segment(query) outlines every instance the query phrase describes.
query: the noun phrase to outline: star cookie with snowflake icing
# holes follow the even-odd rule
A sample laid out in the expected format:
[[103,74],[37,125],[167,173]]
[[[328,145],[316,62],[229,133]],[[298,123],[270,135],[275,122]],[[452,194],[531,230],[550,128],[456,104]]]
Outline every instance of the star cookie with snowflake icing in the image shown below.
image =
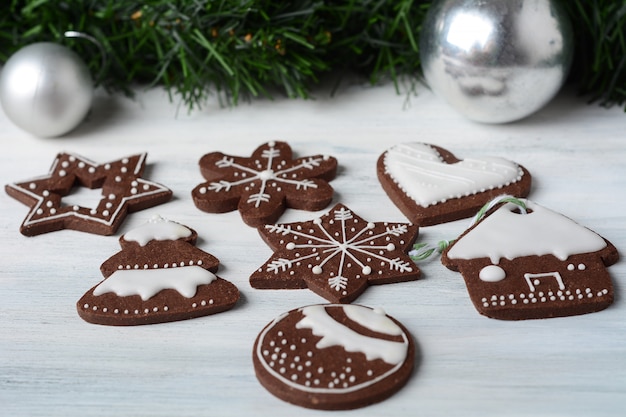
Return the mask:
[[292,148],[285,142],[273,141],[264,144],[257,148],[250,157],[238,157],[215,152],[204,155],[199,162],[201,172],[206,181],[196,186],[192,192],[193,201],[200,210],[213,213],[223,213],[238,210],[246,224],[256,227],[275,222],[287,208],[315,211],[323,209],[332,201],[334,189],[327,183],[335,177],[337,168],[337,160],[331,156],[317,155],[293,159]]
[[[145,167],[146,153],[139,154],[102,164],[98,164],[80,156],[68,153],[59,153],[56,158],[48,174],[27,180],[6,185],[5,190],[12,197],[29,206],[30,210],[20,227],[20,232],[28,237],[64,229],[70,229],[102,235],[114,234],[128,213],[148,208],[169,201],[172,195],[172,191],[160,184],[141,178]],[[66,204],[64,198],[72,193],[75,188],[101,189],[101,197],[95,207],[85,207],[75,204]]]
[[419,279],[420,271],[407,255],[407,251],[416,240],[418,233],[418,226],[408,223],[369,222],[358,216],[345,205],[338,204],[322,216],[311,221],[269,225],[258,230],[264,240],[274,251],[273,256],[249,277],[252,287],[259,289],[301,289],[308,288],[331,302],[349,303],[356,299],[369,285],[395,283]]

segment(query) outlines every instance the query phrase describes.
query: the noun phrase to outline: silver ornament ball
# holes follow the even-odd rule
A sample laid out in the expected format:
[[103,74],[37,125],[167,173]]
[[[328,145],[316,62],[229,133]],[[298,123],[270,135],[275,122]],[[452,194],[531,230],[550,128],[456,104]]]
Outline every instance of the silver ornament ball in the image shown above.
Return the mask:
[[572,24],[556,0],[441,0],[434,1],[424,21],[420,36],[420,56],[425,79],[434,92],[445,99],[451,106],[471,120],[488,123],[505,123],[521,119],[539,110],[553,98],[565,82],[571,63],[573,52]]
[[84,62],[72,51],[65,46],[54,43],[43,42],[29,45],[22,48],[9,58],[0,74],[0,102],[8,118],[21,128],[37,136],[44,137],[53,137],[63,135],[76,127],[84,118],[92,105],[94,89],[92,78]]

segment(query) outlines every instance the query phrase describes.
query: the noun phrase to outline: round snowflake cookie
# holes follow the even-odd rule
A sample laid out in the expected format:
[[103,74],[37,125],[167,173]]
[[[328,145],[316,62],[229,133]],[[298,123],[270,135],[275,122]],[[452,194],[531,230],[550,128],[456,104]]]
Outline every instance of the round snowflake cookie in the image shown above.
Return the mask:
[[354,409],[382,401],[398,391],[407,381],[413,369],[415,354],[415,346],[412,337],[400,323],[380,310],[357,305],[327,304],[307,306],[293,310],[276,318],[261,331],[254,344],[253,361],[257,377],[262,385],[272,394],[285,401],[308,408],[331,410]]

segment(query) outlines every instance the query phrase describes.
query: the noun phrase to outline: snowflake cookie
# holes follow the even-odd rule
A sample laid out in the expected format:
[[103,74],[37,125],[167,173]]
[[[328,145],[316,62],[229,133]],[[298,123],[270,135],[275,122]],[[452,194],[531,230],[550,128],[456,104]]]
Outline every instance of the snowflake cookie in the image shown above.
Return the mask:
[[408,250],[417,238],[418,226],[407,223],[368,222],[356,215],[348,207],[338,204],[327,213],[311,221],[295,223],[267,225],[258,229],[263,239],[274,251],[273,256],[250,277],[250,283],[256,289],[299,289],[308,288],[332,302],[349,303],[358,297],[368,285],[394,283],[415,280],[420,276],[420,271],[407,255]]
[[337,160],[329,156],[317,155],[293,159],[291,147],[285,142],[272,141],[257,148],[250,157],[238,157],[215,152],[204,155],[199,162],[201,172],[206,181],[196,186],[192,192],[193,201],[200,210],[213,213],[222,213],[238,209],[245,223],[253,227],[257,227],[277,221],[286,208],[292,208],[313,211],[324,209],[331,201],[333,196],[333,188],[327,183],[336,176]]
[[197,233],[188,227],[156,216],[147,223],[124,234],[120,239],[122,250],[103,263],[100,269],[105,279],[85,293],[76,305],[78,313],[85,321],[97,324],[126,326],[158,323],[182,320],[218,313],[232,308],[239,298],[239,292],[235,285],[215,275],[219,262],[215,257],[195,247]]
[[281,315],[267,325],[256,339],[253,350],[253,362],[257,379],[267,390],[280,399],[303,407],[328,410],[354,409],[382,401],[401,389],[411,376],[415,359],[415,342],[409,332],[396,320],[381,310],[352,304],[327,304],[302,307]]
[[[7,185],[5,189],[10,196],[29,206],[30,210],[20,228],[20,232],[27,236],[31,236],[63,229],[72,229],[96,234],[109,235],[114,234],[128,213],[148,208],[169,201],[173,192],[162,185],[140,178],[145,168],[146,153],[134,155],[104,164],[98,164],[80,156],[67,153],[59,153],[47,175]],[[85,207],[74,204],[66,204],[66,197],[73,192],[73,188],[101,189],[101,197],[95,207]]]

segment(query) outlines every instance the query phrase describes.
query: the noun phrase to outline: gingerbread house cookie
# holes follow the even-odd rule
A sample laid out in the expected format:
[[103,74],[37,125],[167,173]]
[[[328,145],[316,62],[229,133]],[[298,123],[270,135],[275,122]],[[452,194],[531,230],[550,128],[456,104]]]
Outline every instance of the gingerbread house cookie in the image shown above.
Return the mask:
[[101,271],[105,279],[88,291],[77,303],[78,315],[88,322],[107,325],[138,325],[183,320],[218,313],[232,308],[239,297],[239,291],[233,284],[215,275],[219,262],[215,257],[195,247],[197,232],[185,226],[156,216],[148,223],[123,235],[120,239],[122,250],[101,264]]
[[478,209],[498,195],[510,194],[525,198],[531,190],[531,175],[524,167],[512,161],[499,157],[485,156],[478,158],[459,159],[446,149],[430,144],[415,142],[396,145],[390,148],[379,157],[377,165],[377,174],[381,185],[390,198],[412,223],[422,226],[428,226],[470,217],[475,214]]
[[616,249],[611,243],[594,232],[559,214],[528,200],[520,200],[525,203],[527,213],[520,212],[518,205],[510,203],[497,206],[488,212],[485,217],[465,232],[442,253],[442,263],[450,269],[460,272],[464,277],[469,294],[477,310],[482,314],[493,318],[511,320],[545,318],[576,315],[594,312],[604,309],[613,302],[613,288],[607,267],[617,262],[619,256]]

